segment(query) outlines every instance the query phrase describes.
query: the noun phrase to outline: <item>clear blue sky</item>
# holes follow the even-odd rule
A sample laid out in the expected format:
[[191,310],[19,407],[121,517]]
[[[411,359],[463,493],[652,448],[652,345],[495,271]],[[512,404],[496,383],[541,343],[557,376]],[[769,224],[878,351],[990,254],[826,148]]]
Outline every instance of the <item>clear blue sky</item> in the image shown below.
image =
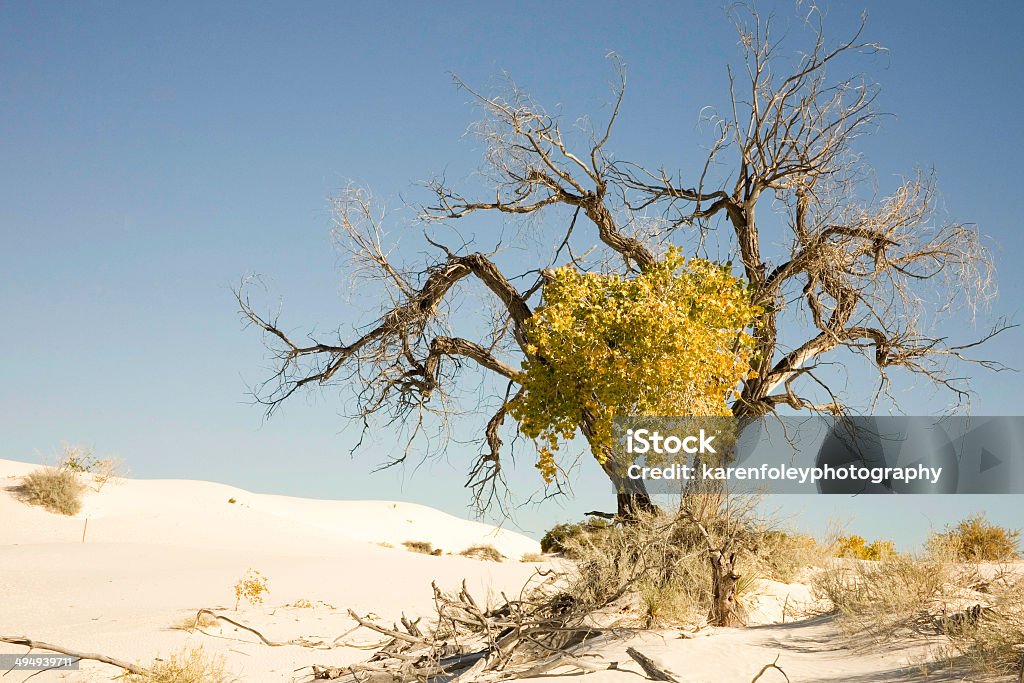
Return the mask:
[[[268,363],[256,334],[242,329],[230,290],[246,274],[261,273],[294,330],[351,323],[363,307],[345,303],[347,279],[329,239],[328,197],[351,178],[394,205],[416,193],[415,183],[441,171],[463,179],[477,166],[479,149],[462,135],[476,116],[449,73],[485,87],[506,70],[541,101],[570,115],[606,112],[609,49],[628,64],[630,84],[617,135],[609,146],[621,157],[684,167],[698,156],[698,109],[725,96],[725,65],[737,59],[736,37],[722,7],[711,3],[302,3],[188,3],[8,2],[0,4],[0,399],[0,457],[24,460],[53,458],[62,441],[90,444],[101,453],[121,455],[135,476],[212,479],[256,490],[314,497],[408,499],[464,515],[468,496],[461,487],[467,450],[454,446],[447,461],[371,475],[373,452],[353,461],[334,395],[299,397],[266,424],[247,396],[247,385],[262,378]],[[883,188],[918,165],[936,169],[949,218],[973,222],[997,245],[1001,296],[992,313],[1019,318],[1024,250],[1020,223],[1024,49],[1019,38],[1024,6],[1018,3],[864,2],[826,5],[830,36],[846,35],[863,7],[869,14],[868,36],[890,49],[862,67],[882,86],[879,108],[897,114],[860,147],[877,170]],[[833,512],[853,518],[853,529],[915,542],[929,522],[939,526],[965,512],[986,507],[1001,522],[1021,525],[1019,499],[850,503],[814,500],[787,504],[812,529]],[[609,506],[606,485],[590,463],[577,481],[578,498],[523,510],[518,521],[531,532],[590,508]],[[975,375],[976,414],[1019,414],[1019,375]],[[1019,368],[1024,335],[1014,332],[990,345],[987,355]],[[931,410],[937,400],[923,387],[904,386],[900,396],[908,413]],[[795,15],[793,2],[762,3],[788,22]],[[522,463],[513,481],[536,482],[530,463]]]

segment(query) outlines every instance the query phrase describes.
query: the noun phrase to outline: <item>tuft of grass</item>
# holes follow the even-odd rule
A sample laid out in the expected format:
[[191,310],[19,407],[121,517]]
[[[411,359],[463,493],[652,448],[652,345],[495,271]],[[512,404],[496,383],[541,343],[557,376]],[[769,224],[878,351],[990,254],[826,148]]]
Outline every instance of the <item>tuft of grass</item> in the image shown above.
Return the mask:
[[233,497],[230,497],[227,502],[230,504],[235,504],[237,503],[237,499]]
[[70,516],[78,513],[82,506],[82,497],[86,487],[80,482],[76,473],[68,469],[42,468],[23,477],[19,490],[19,494],[25,502],[43,507],[52,512]]
[[938,541],[946,544],[953,548],[959,560],[965,562],[1005,562],[1017,559],[1019,555],[1020,530],[1010,530],[989,522],[984,514],[977,514],[958,523],[955,527],[947,528],[945,532],[936,535]]
[[471,558],[476,559],[497,562],[502,562],[506,557],[491,545],[485,544],[474,545],[462,551],[460,555]]
[[167,660],[157,660],[145,674],[130,674],[125,679],[131,683],[231,683],[232,679],[225,673],[223,659],[219,657],[207,657],[201,647],[193,649],[187,649],[171,655]]
[[402,544],[408,551],[418,553],[431,555],[435,553],[432,545],[430,542],[422,541],[404,541]]
[[540,553],[531,553],[527,552],[522,555],[520,561],[526,563],[531,563],[542,562],[546,559],[544,555]]

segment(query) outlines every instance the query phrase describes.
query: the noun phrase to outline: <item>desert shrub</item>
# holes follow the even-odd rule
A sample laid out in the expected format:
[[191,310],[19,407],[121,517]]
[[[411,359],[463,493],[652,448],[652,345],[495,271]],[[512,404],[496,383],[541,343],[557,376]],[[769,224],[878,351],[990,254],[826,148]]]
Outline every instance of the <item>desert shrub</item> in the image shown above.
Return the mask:
[[422,541],[405,541],[401,544],[409,551],[424,554],[434,554],[434,550],[432,545],[430,542]]
[[157,660],[145,674],[131,674],[126,679],[131,683],[228,683],[232,680],[225,672],[222,658],[216,657],[208,658],[201,647],[172,654],[167,660]]
[[925,552],[915,555],[894,554],[877,562],[851,560],[837,561],[829,568],[816,574],[812,580],[812,588],[817,597],[829,600],[840,615],[839,625],[849,633],[886,638],[902,631],[936,632],[940,619],[962,595],[962,589],[971,582],[958,569],[948,548],[933,544]]
[[57,468],[80,474],[90,474],[98,492],[110,481],[115,478],[123,475],[124,468],[122,462],[116,458],[97,458],[92,448],[76,445],[64,445],[63,454]]
[[522,555],[520,561],[526,563],[531,563],[542,562],[545,560],[545,556],[540,553],[533,553],[527,552]]
[[252,605],[258,605],[263,603],[263,596],[269,592],[268,583],[267,578],[258,571],[250,569],[243,578],[238,581],[234,587],[236,598],[235,610],[237,610],[240,602],[244,599]]
[[1020,672],[1024,663],[1024,581],[1018,575],[1015,580],[1002,582],[990,597],[990,604],[983,608],[979,606],[971,615],[976,618],[947,622],[945,630],[951,641],[977,670],[990,676],[997,676]]
[[42,468],[28,474],[22,479],[19,494],[25,502],[43,507],[51,512],[67,515],[73,515],[79,512],[82,506],[82,497],[86,487],[80,482],[76,473],[68,469],[50,468]]
[[[634,614],[643,626],[702,622],[708,614],[712,598],[712,588],[707,541],[694,524],[681,513],[637,514],[634,523],[626,525],[609,525],[601,528],[600,533],[587,533],[570,536],[565,541],[565,554],[576,559],[576,570],[569,580],[567,592],[582,609],[600,609],[611,604],[615,612]],[[738,597],[751,587],[757,578],[755,551],[760,533],[756,521],[743,510],[719,508],[716,501],[700,513],[702,522],[715,543],[727,535],[733,538],[741,580],[736,588]]]
[[505,556],[501,554],[498,550],[491,545],[481,544],[479,545],[474,545],[464,550],[460,554],[463,556],[471,558],[496,562],[500,562],[504,560]]
[[755,562],[758,572],[766,577],[787,583],[797,580],[807,568],[818,565],[827,553],[812,536],[772,529],[762,532],[755,547]]
[[571,553],[573,548],[577,546],[580,538],[605,532],[613,526],[609,520],[594,517],[587,521],[578,523],[559,523],[546,532],[540,542],[542,553]]
[[1020,531],[1007,529],[989,522],[984,514],[978,514],[960,522],[955,526],[937,535],[939,541],[950,545],[954,550],[958,559],[965,562],[1002,562],[1016,559],[1019,555]]
[[868,544],[864,538],[856,534],[847,536],[841,536],[837,539],[834,552],[837,557],[863,560],[878,561],[883,560],[895,554],[895,548],[893,542],[886,540],[876,540]]

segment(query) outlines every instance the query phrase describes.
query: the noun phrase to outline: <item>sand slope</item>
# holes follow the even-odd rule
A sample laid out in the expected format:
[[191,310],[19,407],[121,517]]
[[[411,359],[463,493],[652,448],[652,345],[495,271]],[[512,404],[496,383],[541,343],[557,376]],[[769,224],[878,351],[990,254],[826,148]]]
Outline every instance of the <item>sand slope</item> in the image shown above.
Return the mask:
[[[371,652],[347,646],[316,650],[297,646],[267,647],[252,635],[228,626],[191,634],[170,627],[201,608],[215,608],[278,641],[298,639],[328,643],[354,626],[347,609],[391,623],[404,614],[411,617],[432,614],[432,580],[443,589],[454,589],[464,578],[477,598],[518,592],[534,573],[537,565],[517,561],[523,554],[540,550],[534,540],[405,502],[311,500],[256,494],[209,482],[121,480],[88,495],[82,513],[70,519],[25,505],[10,490],[36,465],[0,460],[0,635],[19,635],[146,664],[189,646],[201,645],[207,653],[223,656],[228,670],[241,682],[308,681],[310,664],[337,665],[365,660]],[[750,604],[752,621],[763,625],[742,629],[706,629],[694,634],[674,630],[649,632],[599,646],[592,661],[602,666],[614,661],[632,672],[598,671],[584,677],[592,683],[644,680],[624,651],[629,644],[660,660],[684,683],[747,683],[776,656],[792,682],[851,681],[855,682],[983,680],[944,671],[924,678],[922,664],[935,656],[928,643],[888,645],[884,651],[855,652],[846,647],[828,617],[792,622],[813,598],[805,585],[761,581]],[[406,540],[426,541],[451,553],[475,544],[490,544],[511,559],[498,564],[448,554],[438,557],[408,552],[399,545]],[[269,578],[270,593],[264,605],[235,608],[233,585],[252,567]],[[84,661],[79,672],[46,672],[31,681],[112,681],[121,673],[118,668]],[[378,643],[374,635],[361,631],[346,637],[345,642]],[[22,681],[33,672],[13,672],[3,680]],[[771,670],[759,680],[766,683],[785,680]],[[0,652],[24,652],[23,648],[1,644]]]

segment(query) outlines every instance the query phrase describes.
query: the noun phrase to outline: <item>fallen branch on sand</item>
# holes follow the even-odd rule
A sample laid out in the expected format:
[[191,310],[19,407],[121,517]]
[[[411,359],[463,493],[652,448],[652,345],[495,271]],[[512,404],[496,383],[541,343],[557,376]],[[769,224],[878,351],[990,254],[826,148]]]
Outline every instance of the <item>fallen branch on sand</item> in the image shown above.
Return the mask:
[[773,669],[779,671],[788,683],[790,680],[784,670],[776,664],[779,659],[779,655],[777,655],[775,660],[771,663],[764,665],[757,675],[752,679],[751,683],[755,683],[768,671]]
[[55,652],[77,658],[101,662],[118,667],[130,673],[142,675],[146,674],[147,670],[134,664],[98,653],[88,653],[57,645],[33,640],[23,636],[0,636],[0,642],[26,646],[31,649],[40,649]]
[[668,682],[669,683],[680,683],[677,679],[669,673],[666,667],[657,663],[651,658],[641,653],[634,648],[630,647],[625,651],[633,660],[637,662],[651,680]]

